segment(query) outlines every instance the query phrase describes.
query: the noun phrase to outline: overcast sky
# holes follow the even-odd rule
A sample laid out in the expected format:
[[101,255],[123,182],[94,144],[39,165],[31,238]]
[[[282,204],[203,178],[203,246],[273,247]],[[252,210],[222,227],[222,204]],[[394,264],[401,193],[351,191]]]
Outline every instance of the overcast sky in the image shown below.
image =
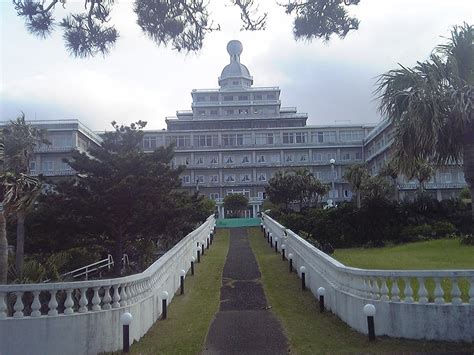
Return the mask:
[[[379,120],[373,94],[376,76],[402,63],[409,66],[427,58],[434,46],[445,41],[439,36],[447,36],[451,27],[464,21],[474,23],[474,0],[363,0],[353,10],[361,22],[359,30],[351,33],[343,40],[334,37],[328,44],[316,40],[312,42],[294,41],[292,33],[292,19],[272,0],[260,0],[262,9],[269,10],[269,20],[266,32],[240,32],[239,13],[224,0],[212,0],[213,19],[221,25],[222,31],[207,35],[203,50],[196,54],[183,54],[156,45],[143,35],[135,22],[136,17],[132,10],[132,1],[121,0],[114,7],[111,17],[121,36],[109,56],[90,59],[77,59],[68,55],[63,44],[61,31],[57,30],[48,40],[40,40],[27,32],[22,19],[17,17],[10,0],[0,0],[1,61],[0,120],[13,119],[22,111],[31,119],[64,119],[77,118],[94,130],[109,130],[111,120],[127,124],[139,119],[148,121],[148,128],[165,128],[165,117],[175,115],[176,110],[190,109],[192,89],[215,88],[222,69],[230,61],[225,46],[230,39],[240,39],[244,48],[240,59],[249,69],[254,78],[254,86],[280,86],[282,93],[282,106],[296,106],[298,110],[309,114],[308,124],[361,123],[373,123]],[[83,1],[68,0],[71,6],[83,6]],[[61,18],[63,12],[60,8],[56,17]]]

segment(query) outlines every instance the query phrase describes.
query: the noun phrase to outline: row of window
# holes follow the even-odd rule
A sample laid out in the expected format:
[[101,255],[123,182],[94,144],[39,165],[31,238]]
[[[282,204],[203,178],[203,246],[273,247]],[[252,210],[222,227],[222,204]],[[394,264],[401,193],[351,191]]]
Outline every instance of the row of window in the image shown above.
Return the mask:
[[[256,133],[254,141],[251,134],[236,133],[230,134],[221,134],[221,144],[224,146],[242,146],[254,144],[258,145],[291,144],[297,144],[314,143],[318,144],[329,143],[336,143],[336,131],[328,131],[326,132],[308,132],[295,132],[285,132],[281,135],[278,133]],[[219,138],[217,134],[212,134],[208,135],[193,135],[193,146],[200,147],[206,147],[219,146]],[[173,143],[178,147],[191,147],[191,135],[171,135],[165,137],[165,145]],[[339,142],[352,142],[361,141],[364,135],[363,131],[341,131],[339,134]],[[143,145],[144,149],[153,149],[163,144],[163,136],[145,136],[143,140]]]
[[[235,95],[229,94],[223,95],[221,99],[226,102],[233,101],[248,101],[252,100],[256,101],[265,100],[277,100],[277,93],[272,93],[264,94],[260,93],[258,94],[256,93],[252,95],[246,94],[239,94]],[[196,98],[196,102],[207,102],[205,101],[214,102],[219,102],[219,95],[212,95],[208,96],[202,95],[197,95]]]
[[[243,174],[227,174],[223,175],[223,182],[228,183],[234,183],[238,181],[244,183],[253,181],[250,173],[245,173]],[[216,184],[220,182],[219,175],[212,175],[208,176],[200,175],[196,175],[195,178],[194,183],[198,184],[203,183],[216,183]],[[261,182],[267,182],[267,173],[258,173],[256,181]],[[191,184],[191,175],[185,175],[181,177],[182,183],[187,184]]]
[[218,109],[212,109],[208,110],[204,109],[198,109],[194,112],[199,116],[211,115],[212,116],[223,115],[227,116],[244,115],[248,115],[251,113],[255,115],[264,114],[276,114],[278,110],[274,107],[264,108],[254,108],[250,109],[248,108],[229,108],[223,109],[220,113]]
[[[55,170],[62,170],[60,171],[68,170],[66,171],[72,170],[72,169],[68,163],[62,162],[46,161],[42,161],[41,164],[41,170],[44,172],[54,171],[56,165],[57,169]],[[37,172],[37,162],[35,161],[30,161],[29,164],[29,168],[31,172]]]
[[[247,164],[251,163],[252,159],[250,155],[237,156],[229,155],[224,155],[222,161],[223,164]],[[305,163],[310,161],[307,153],[291,154],[285,153],[283,159],[285,163]],[[277,154],[257,154],[255,159],[256,163],[281,163],[281,156],[278,152]],[[215,165],[219,164],[219,157],[217,156],[204,157],[200,156],[194,158],[194,165]],[[336,159],[336,152],[329,152],[327,153],[313,153],[313,161],[318,162],[327,162],[332,159]],[[341,155],[341,161],[360,160],[361,160],[362,156],[361,152],[343,152]],[[184,157],[180,156],[175,158],[175,165],[190,165],[191,161],[190,157]]]

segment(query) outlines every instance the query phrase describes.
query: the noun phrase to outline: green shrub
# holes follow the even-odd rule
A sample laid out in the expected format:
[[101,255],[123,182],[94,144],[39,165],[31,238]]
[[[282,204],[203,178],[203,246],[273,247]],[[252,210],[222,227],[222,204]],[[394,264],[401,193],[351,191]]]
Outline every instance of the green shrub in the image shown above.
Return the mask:
[[432,226],[433,232],[438,238],[447,237],[445,236],[451,235],[457,232],[457,230],[452,223],[439,221],[440,222],[435,222]]
[[431,226],[427,224],[418,225],[412,226],[412,225],[404,227],[401,232],[400,241],[403,242],[411,242],[430,239],[435,235]]
[[474,245],[474,234],[465,234],[460,237],[460,243],[464,245]]
[[471,199],[470,189],[469,191],[468,187],[464,187],[459,194],[459,198],[462,199]]

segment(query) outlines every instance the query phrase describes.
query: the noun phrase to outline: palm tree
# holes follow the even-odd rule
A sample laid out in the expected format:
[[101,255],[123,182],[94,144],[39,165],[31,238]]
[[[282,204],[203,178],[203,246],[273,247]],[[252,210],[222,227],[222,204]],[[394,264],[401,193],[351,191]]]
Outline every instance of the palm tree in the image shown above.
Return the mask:
[[[434,162],[438,165],[454,163],[463,164],[465,178],[470,190],[474,195],[474,118],[473,114],[474,96],[474,27],[466,23],[461,26],[454,26],[446,43],[435,48],[428,61],[420,62],[412,68],[401,66],[380,76],[376,91],[380,100],[379,109],[393,124],[395,131],[393,150],[394,158],[398,161],[401,172],[409,176],[419,160]],[[471,216],[474,220],[474,205]]]
[[399,190],[397,184],[397,180],[399,173],[399,169],[395,160],[391,159],[385,164],[379,172],[379,175],[385,177],[390,177],[391,179],[395,194],[395,200],[399,202]]
[[347,169],[344,175],[344,179],[350,184],[352,189],[356,194],[357,208],[361,208],[361,190],[364,183],[370,176],[369,172],[367,168],[366,164],[354,164]]
[[23,114],[15,120],[10,122],[4,131],[4,136],[5,144],[4,151],[5,161],[4,170],[1,176],[3,188],[3,205],[16,214],[17,223],[17,241],[15,257],[15,265],[17,274],[21,276],[23,267],[24,251],[25,229],[24,225],[26,216],[28,212],[32,207],[41,190],[41,185],[38,179],[29,176],[29,161],[36,146],[41,143],[49,144],[44,137],[44,132],[33,127],[27,123]]

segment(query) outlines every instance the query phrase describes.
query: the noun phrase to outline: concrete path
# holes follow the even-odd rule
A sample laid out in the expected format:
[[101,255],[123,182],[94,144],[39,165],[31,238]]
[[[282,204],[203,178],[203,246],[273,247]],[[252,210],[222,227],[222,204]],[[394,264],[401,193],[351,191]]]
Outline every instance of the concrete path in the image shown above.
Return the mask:
[[260,280],[261,275],[254,255],[248,241],[246,228],[235,228],[230,230],[231,235],[229,250],[224,268],[220,300],[220,308],[211,325],[205,344],[204,354],[288,354],[288,344],[279,322],[270,310],[265,310],[267,302]]

